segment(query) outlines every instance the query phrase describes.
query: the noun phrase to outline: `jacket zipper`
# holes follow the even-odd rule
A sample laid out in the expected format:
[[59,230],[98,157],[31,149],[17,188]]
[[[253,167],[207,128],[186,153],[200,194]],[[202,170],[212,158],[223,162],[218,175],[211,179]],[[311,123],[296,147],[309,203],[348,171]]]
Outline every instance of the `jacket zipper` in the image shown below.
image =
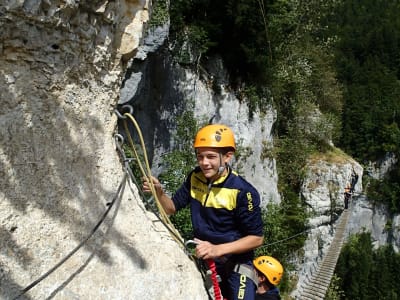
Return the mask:
[[206,205],[207,201],[209,197],[212,186],[212,182],[211,181],[208,185],[207,190],[206,198],[203,204],[204,208]]

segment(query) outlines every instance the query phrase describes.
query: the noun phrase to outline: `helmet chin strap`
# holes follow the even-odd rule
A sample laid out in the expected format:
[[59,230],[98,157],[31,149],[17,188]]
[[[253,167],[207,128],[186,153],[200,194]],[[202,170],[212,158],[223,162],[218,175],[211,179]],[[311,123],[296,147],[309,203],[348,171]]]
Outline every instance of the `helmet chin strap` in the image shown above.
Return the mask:
[[222,159],[222,155],[223,154],[219,153],[220,159],[220,165],[218,169],[218,174],[219,176],[223,174],[222,173],[224,172],[226,166],[223,164]]

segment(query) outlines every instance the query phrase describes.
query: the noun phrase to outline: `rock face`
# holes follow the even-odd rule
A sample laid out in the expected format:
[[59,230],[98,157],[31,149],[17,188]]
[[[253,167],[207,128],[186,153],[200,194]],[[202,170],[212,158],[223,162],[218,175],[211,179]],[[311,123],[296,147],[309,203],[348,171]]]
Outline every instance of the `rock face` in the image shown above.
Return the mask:
[[[308,235],[303,249],[305,254],[299,256],[299,261],[296,262],[298,269],[295,274],[298,279],[297,288],[290,294],[296,299],[301,299],[301,290],[318,268],[321,263],[331,244],[334,236],[338,217],[342,212],[344,207],[344,197],[343,192],[347,182],[351,182],[351,176],[353,172],[358,175],[358,180],[354,188],[354,193],[360,193],[362,190],[362,180],[363,169],[357,162],[350,158],[345,156],[340,159],[336,156],[334,161],[324,158],[311,161],[308,166],[308,171],[302,187],[302,195],[309,208],[310,217],[308,220],[309,230],[304,234]],[[354,206],[351,202],[349,206]]]
[[147,1],[37,1],[7,1],[0,6],[0,97],[1,101],[0,126],[0,299],[13,299],[20,291],[53,267],[93,231],[112,200],[116,202],[102,224],[91,238],[59,268],[24,294],[21,299],[148,299],[207,299],[202,280],[194,264],[153,214],[147,212],[135,186],[130,183],[123,184],[123,191],[117,192],[125,174],[114,142],[117,120],[114,112],[126,60],[134,56],[140,42],[149,10]]
[[[303,248],[304,252],[301,256],[301,260],[297,261],[298,269],[295,273],[298,278],[297,288],[290,294],[296,299],[301,299],[299,291],[316,272],[333,241],[339,216],[344,210],[344,197],[343,192],[347,182],[351,182],[351,176],[353,172],[358,175],[358,181],[354,188],[354,193],[349,204],[350,214],[346,228],[345,239],[351,234],[355,234],[363,232],[370,232],[373,244],[375,248],[389,244],[393,245],[395,251],[399,251],[400,246],[399,215],[391,216],[383,205],[375,205],[363,195],[362,176],[364,171],[361,165],[352,159],[344,156],[341,161],[338,155],[333,162],[328,159],[316,160],[310,162],[307,175],[302,188],[302,195],[309,206],[310,217],[308,221],[310,229],[307,233],[307,239]],[[385,160],[376,167],[377,172],[371,176],[377,178],[389,171],[393,156],[389,156],[390,161]],[[392,224],[391,229],[386,228],[388,224]],[[370,176],[373,169],[369,168]]]

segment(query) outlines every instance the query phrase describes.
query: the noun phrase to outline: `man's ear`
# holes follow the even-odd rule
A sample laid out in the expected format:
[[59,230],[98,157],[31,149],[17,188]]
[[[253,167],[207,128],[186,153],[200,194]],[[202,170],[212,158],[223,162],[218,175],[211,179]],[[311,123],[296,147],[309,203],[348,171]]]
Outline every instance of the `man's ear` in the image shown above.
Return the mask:
[[260,282],[263,283],[267,281],[267,280],[266,276],[262,275],[260,277]]
[[232,151],[228,151],[225,155],[225,163],[227,163],[233,158],[234,152]]

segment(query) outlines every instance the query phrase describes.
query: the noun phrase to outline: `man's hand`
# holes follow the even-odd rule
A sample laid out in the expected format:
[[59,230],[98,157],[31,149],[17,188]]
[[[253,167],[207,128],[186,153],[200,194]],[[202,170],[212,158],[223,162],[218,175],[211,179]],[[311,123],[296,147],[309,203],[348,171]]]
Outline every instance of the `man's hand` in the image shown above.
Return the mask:
[[147,193],[151,193],[152,192],[151,187],[151,181],[154,186],[157,198],[167,214],[170,215],[175,213],[175,206],[173,202],[169,196],[164,193],[163,189],[159,180],[155,177],[151,176],[150,179],[146,177],[143,177],[142,180],[143,181],[142,188],[143,192]]
[[194,239],[194,240],[197,244],[195,251],[196,257],[206,260],[207,259],[212,259],[219,258],[221,255],[219,251],[219,246],[211,243],[207,241],[203,241],[198,239]]
[[[143,192],[147,193],[151,193],[151,186],[148,178],[144,177],[142,179],[143,183],[142,188]],[[160,183],[158,179],[152,176],[151,179],[152,182],[156,190],[157,194],[161,191],[162,192],[161,184]]]

